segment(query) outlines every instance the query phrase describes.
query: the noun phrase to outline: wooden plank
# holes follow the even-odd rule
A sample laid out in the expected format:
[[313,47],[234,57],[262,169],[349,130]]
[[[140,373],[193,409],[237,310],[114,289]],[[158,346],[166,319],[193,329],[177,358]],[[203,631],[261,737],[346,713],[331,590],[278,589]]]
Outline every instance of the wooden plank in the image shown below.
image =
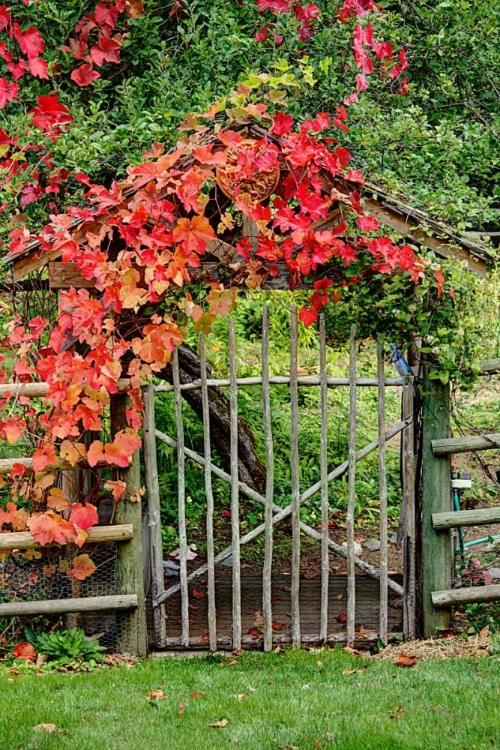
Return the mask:
[[429,379],[430,370],[429,365],[425,365],[423,383],[422,448],[421,508],[422,517],[421,526],[421,605],[423,634],[424,638],[430,638],[435,634],[437,628],[448,628],[450,621],[450,611],[436,610],[432,603],[431,592],[452,588],[452,559],[449,535],[436,533],[432,526],[432,513],[449,511],[451,506],[450,479],[450,461],[448,455],[436,456],[432,451],[432,441],[448,438],[450,433],[450,389],[449,384],[444,385],[438,380]]
[[204,334],[199,335],[199,346],[203,424],[204,446],[204,479],[205,495],[207,503],[206,529],[207,537],[207,555],[208,577],[207,584],[209,640],[210,650],[214,652],[217,648],[217,635],[215,589],[215,566],[214,561],[215,557],[214,546],[214,500],[212,484],[210,427],[210,413],[207,380],[207,370]]
[[172,370],[174,389],[175,418],[177,437],[177,464],[178,486],[178,522],[179,544],[180,585],[182,605],[181,610],[183,643],[187,646],[189,639],[189,608],[187,574],[187,538],[185,504],[186,500],[185,481],[185,468],[184,435],[182,408],[182,397],[179,389],[180,379],[178,348],[174,349],[172,360]]
[[480,277],[485,277],[487,273],[487,266],[484,260],[474,256],[466,249],[454,245],[450,239],[442,239],[415,225],[416,221],[393,209],[385,203],[384,204],[372,198],[368,198],[363,201],[366,212],[376,217],[382,223],[394,229],[402,235],[410,238],[419,245],[433,249],[440,257],[451,258],[461,262],[466,261],[469,269]]
[[435,456],[445,456],[457,453],[470,452],[486,450],[498,450],[500,447],[500,434],[496,434],[467,436],[456,438],[452,438],[436,439],[432,441],[432,449]]
[[328,615],[329,569],[329,520],[328,463],[327,451],[328,447],[328,400],[327,381],[326,340],[325,317],[321,313],[319,324],[319,351],[321,388],[320,397],[320,470],[321,492],[321,602],[320,625],[320,636],[322,641],[326,643],[328,632]]
[[229,352],[230,380],[230,453],[231,493],[231,536],[233,561],[232,570],[232,606],[233,628],[233,649],[239,650],[241,646],[241,590],[239,504],[238,438],[238,405],[237,368],[234,318],[230,318],[228,332]]
[[39,615],[64,614],[116,610],[129,610],[138,608],[137,594],[130,595],[116,595],[68,599],[1,603],[0,608],[0,616],[13,616],[17,617]]
[[355,482],[356,476],[356,356],[356,326],[352,324],[350,338],[350,362],[349,366],[350,388],[349,428],[348,487],[348,506],[346,518],[347,564],[348,585],[347,598],[347,644],[353,644],[355,636],[355,588],[356,584],[354,542],[354,522],[356,494]]
[[[87,543],[97,543],[126,541],[133,538],[133,525],[129,523],[120,525],[106,526],[97,526],[89,528]],[[20,549],[32,549],[41,547],[33,538],[30,532],[2,532],[0,535],[0,551]]]
[[68,289],[72,287],[76,289],[83,288],[95,288],[96,283],[96,279],[85,279],[80,272],[76,263],[65,263],[52,261],[49,265],[49,285],[51,289]]
[[434,530],[441,530],[459,527],[460,526],[476,526],[485,525],[493,523],[500,523],[500,507],[494,507],[492,508],[487,508],[464,511],[454,511],[432,514],[432,522]]
[[264,629],[264,652],[272,650],[272,602],[271,598],[272,578],[273,530],[272,520],[274,504],[274,456],[271,411],[269,377],[269,309],[267,305],[263,310],[262,333],[262,390],[264,435],[266,450],[266,476],[264,550],[264,558],[262,582],[262,598]]
[[[297,378],[297,385],[303,387],[311,387],[321,385],[321,379],[317,376],[302,376]],[[242,387],[258,385],[262,385],[262,376],[254,376],[256,377],[237,378],[237,385]],[[328,387],[349,386],[350,384],[349,378],[331,377],[327,377],[326,382]],[[377,378],[359,377],[356,380],[356,385],[360,387],[378,387],[378,382]],[[290,376],[273,376],[269,378],[270,385],[290,385]],[[230,379],[208,379],[207,382],[208,387],[224,387],[230,385]],[[181,384],[180,391],[195,390],[201,388],[201,380],[199,379],[190,382]],[[385,386],[404,386],[405,378],[385,378]],[[173,385],[169,384],[153,386],[156,392],[173,392]]]
[[[413,423],[402,432],[401,449],[402,454],[403,528],[403,560],[404,582],[403,609],[403,632],[406,640],[412,640],[416,638],[416,593],[417,589],[416,572],[416,517],[415,494],[414,439],[414,427]],[[414,396],[413,383],[408,381],[402,392],[402,410],[403,418],[413,414],[414,406]]]
[[[117,546],[117,593],[121,595],[135,595],[138,603],[137,609],[126,617],[121,627],[117,646],[120,653],[128,653],[143,657],[147,652],[147,639],[143,571],[142,534],[142,504],[140,497],[141,480],[140,475],[140,453],[137,449],[133,455],[130,467],[113,469],[113,479],[125,482],[125,491],[116,506],[115,520],[117,524],[132,524],[134,531],[133,538]],[[110,412],[111,431],[113,436],[128,425],[126,410],[130,402],[125,394],[111,395]]]
[[[144,468],[147,497],[147,523],[149,531],[148,538],[149,542],[148,559],[147,563],[151,572],[151,599],[156,600],[164,591],[164,580],[160,494],[159,490],[155,428],[154,390],[152,386],[146,386],[143,390],[144,418],[143,429],[143,442]],[[155,645],[161,648],[166,644],[166,615],[164,605],[153,609],[153,621]]]
[[[380,572],[372,566],[361,559],[355,557],[355,565],[373,578],[379,578]],[[252,541],[265,531],[265,524],[261,524],[241,538],[240,544],[246,544]],[[293,507],[289,505],[279,509],[275,505],[276,511],[273,520],[273,526],[290,515]],[[328,474],[328,480],[332,481],[339,478],[348,471],[349,463],[345,461]],[[356,452],[356,461],[359,461],[378,448],[378,439]],[[385,433],[386,442],[398,434],[408,425],[408,421],[403,421],[398,423]],[[301,504],[318,492],[320,488],[320,481],[301,494],[300,498]],[[158,606],[163,601],[179,591],[181,585],[177,584],[168,589],[153,605]],[[232,547],[230,546],[217,555],[214,563],[218,565],[229,557],[232,553]],[[207,566],[203,565],[189,574],[188,581],[194,580],[207,573]],[[175,449],[177,443],[171,438],[156,429],[156,436]],[[321,542],[321,534],[301,523],[302,530],[313,538]],[[328,546],[345,559],[347,555],[345,548],[340,547],[330,540]],[[403,593],[403,588],[390,578],[388,584],[390,589],[401,597]],[[243,489],[244,485],[240,482],[240,489],[253,499],[258,499],[259,495],[252,488]],[[185,450],[186,455],[203,464],[204,458],[187,448]],[[212,472],[223,479],[230,476],[212,464]]]
[[15,283],[30,273],[44,266],[61,255],[61,250],[43,251],[39,249],[34,251],[34,253],[15,262],[12,267],[12,278]]
[[[262,648],[264,636],[255,632],[256,612],[261,609],[262,595],[262,575],[257,574],[242,574],[242,628],[244,635],[253,630],[248,636],[242,635],[242,646]],[[363,635],[368,631],[378,636],[379,624],[379,582],[366,576],[358,576],[356,582],[356,642],[363,637],[357,629],[363,626]],[[321,643],[318,627],[321,603],[321,578],[318,574],[314,579],[301,578],[300,598],[301,618],[301,639],[303,644],[311,642],[310,637],[314,637],[314,642]],[[279,625],[273,629],[273,646],[278,645],[281,635],[291,636],[291,608],[290,575],[273,572],[272,590],[273,600],[273,621]],[[216,584],[216,596],[218,619],[218,646],[224,638],[225,647],[230,647],[232,642],[232,587],[230,570],[222,568],[218,574]],[[345,613],[347,582],[345,574],[331,574],[329,584],[330,596],[327,641],[332,637],[346,639],[346,625],[337,619],[341,613]],[[199,648],[208,648],[207,598],[193,601],[197,608],[190,611],[192,621],[191,630],[194,637],[198,637]],[[168,638],[180,637],[180,595],[178,594],[169,601]],[[391,595],[389,610],[389,633],[402,632],[402,610],[400,601]],[[402,575],[397,575],[398,582],[402,582]]]
[[379,438],[378,455],[379,490],[380,514],[380,634],[380,640],[386,645],[388,641],[388,539],[388,512],[386,466],[385,421],[385,397],[384,374],[384,360],[383,339],[379,335],[377,343],[377,375],[379,383],[378,392],[378,434]]
[[500,585],[496,584],[480,587],[475,587],[437,591],[431,592],[432,604],[437,608],[444,607],[448,608],[457,605],[474,603],[489,602],[500,599]]
[[291,451],[290,455],[291,469],[291,486],[292,500],[291,505],[292,547],[291,603],[292,631],[292,642],[294,647],[299,647],[301,643],[300,612],[300,504],[299,448],[298,444],[299,418],[297,373],[298,369],[298,318],[296,305],[292,305],[290,313],[291,333],[290,372],[291,435]]

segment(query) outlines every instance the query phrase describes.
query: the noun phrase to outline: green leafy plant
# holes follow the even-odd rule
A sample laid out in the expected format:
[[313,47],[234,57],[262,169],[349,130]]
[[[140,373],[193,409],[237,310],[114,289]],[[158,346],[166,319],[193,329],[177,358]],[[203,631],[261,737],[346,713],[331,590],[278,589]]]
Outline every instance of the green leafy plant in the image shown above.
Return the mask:
[[47,656],[49,661],[54,661],[59,664],[76,661],[87,662],[99,662],[102,658],[107,649],[99,643],[98,639],[87,637],[83,629],[79,628],[41,633],[25,628],[25,636],[28,642],[32,644],[37,653]]

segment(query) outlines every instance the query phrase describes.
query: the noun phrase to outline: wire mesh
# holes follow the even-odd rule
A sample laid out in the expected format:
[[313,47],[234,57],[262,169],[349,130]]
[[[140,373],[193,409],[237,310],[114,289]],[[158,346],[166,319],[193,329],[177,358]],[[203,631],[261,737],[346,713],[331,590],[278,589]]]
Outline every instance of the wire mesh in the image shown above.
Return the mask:
[[[71,544],[66,547],[41,547],[34,550],[16,550],[0,556],[0,603],[31,602],[117,595],[117,545],[113,542],[85,545],[80,549]],[[98,611],[61,615],[0,616],[0,650],[9,651],[14,644],[24,639],[24,627],[46,632],[61,628],[82,627],[87,636],[97,637],[102,645],[112,652],[119,651],[120,639],[129,612],[113,611]],[[74,558],[87,553],[97,568],[85,580],[78,580],[69,574]]]

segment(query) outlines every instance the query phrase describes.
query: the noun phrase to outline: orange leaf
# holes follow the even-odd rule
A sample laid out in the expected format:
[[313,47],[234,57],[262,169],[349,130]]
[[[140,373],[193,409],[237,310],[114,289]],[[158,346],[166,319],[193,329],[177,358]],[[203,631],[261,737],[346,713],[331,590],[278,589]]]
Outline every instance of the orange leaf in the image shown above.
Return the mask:
[[99,440],[94,440],[88,449],[87,454],[87,459],[89,466],[94,467],[100,461],[104,458],[103,451],[103,443]]
[[203,599],[207,597],[207,593],[205,592],[199,591],[193,587],[192,592],[192,596],[196,599],[200,600]]
[[111,492],[116,503],[123,494],[126,488],[125,482],[118,480],[109,480],[104,483],[104,488]]
[[2,433],[4,434],[5,438],[9,444],[15,444],[20,437],[23,433],[24,429],[24,421],[17,421],[13,419],[7,419],[2,425]]
[[140,449],[142,443],[137,431],[130,428],[116,433],[113,442],[125,451],[128,456],[132,456],[136,450]]
[[35,541],[43,546],[55,542],[64,545],[76,538],[76,532],[74,526],[60,516],[50,510],[49,512],[43,513],[35,512],[27,522],[27,525]]
[[191,219],[187,218],[180,218],[173,231],[173,238],[176,243],[182,243],[185,250],[188,253],[193,251],[201,254],[205,253],[207,241],[217,239],[213,229],[209,223],[207,218],[203,216],[195,216]]
[[96,507],[90,503],[83,505],[81,503],[77,503],[72,506],[69,521],[83,530],[86,530],[95,525],[98,524],[99,520]]
[[53,487],[50,491],[47,500],[47,507],[52,510],[59,511],[66,509],[70,505],[69,500],[65,497],[62,489]]
[[20,659],[24,659],[31,662],[35,661],[36,653],[35,649],[31,643],[26,642],[22,642],[15,647],[12,652],[16,658]]
[[125,0],[125,9],[130,18],[137,18],[144,13],[144,9],[142,0]]
[[80,581],[85,579],[89,576],[96,570],[96,566],[89,556],[88,554],[83,554],[73,558],[73,567],[68,571],[68,575],[72,576],[75,579]]
[[114,443],[106,443],[104,447],[105,458],[107,463],[110,465],[114,465],[123,468],[128,468],[129,464],[129,456],[122,447]]
[[56,458],[53,444],[49,443],[40,448],[34,451],[33,458],[33,471],[38,472],[43,471],[48,465],[56,462]]
[[219,728],[223,728],[228,725],[228,720],[224,718],[219,721],[212,723],[211,722],[208,726],[210,727]]
[[416,656],[409,655],[405,654],[401,654],[395,662],[394,662],[396,666],[403,667],[413,667],[416,662]]
[[82,443],[73,443],[67,440],[66,440],[61,443],[60,450],[60,457],[63,459],[68,461],[72,466],[76,465],[78,461],[82,459],[85,455],[86,451],[86,446]]

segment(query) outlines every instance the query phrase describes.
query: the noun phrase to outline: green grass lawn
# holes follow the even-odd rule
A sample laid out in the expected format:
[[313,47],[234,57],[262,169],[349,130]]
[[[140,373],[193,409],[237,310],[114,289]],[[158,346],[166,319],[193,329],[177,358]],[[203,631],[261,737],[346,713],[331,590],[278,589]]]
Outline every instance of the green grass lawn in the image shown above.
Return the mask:
[[[114,750],[209,750],[231,748],[242,750],[340,748],[347,750],[460,749],[500,747],[500,662],[490,658],[417,663],[413,668],[399,668],[389,662],[358,659],[340,651],[310,653],[291,651],[279,654],[248,654],[233,661],[216,657],[150,660],[130,669],[123,668],[84,674],[9,675],[7,670],[0,670],[0,749],[5,750]],[[161,689],[168,698],[149,702],[146,697],[152,689]],[[58,725],[53,734],[32,729],[42,723]],[[211,728],[209,724],[227,719],[224,728]]]

